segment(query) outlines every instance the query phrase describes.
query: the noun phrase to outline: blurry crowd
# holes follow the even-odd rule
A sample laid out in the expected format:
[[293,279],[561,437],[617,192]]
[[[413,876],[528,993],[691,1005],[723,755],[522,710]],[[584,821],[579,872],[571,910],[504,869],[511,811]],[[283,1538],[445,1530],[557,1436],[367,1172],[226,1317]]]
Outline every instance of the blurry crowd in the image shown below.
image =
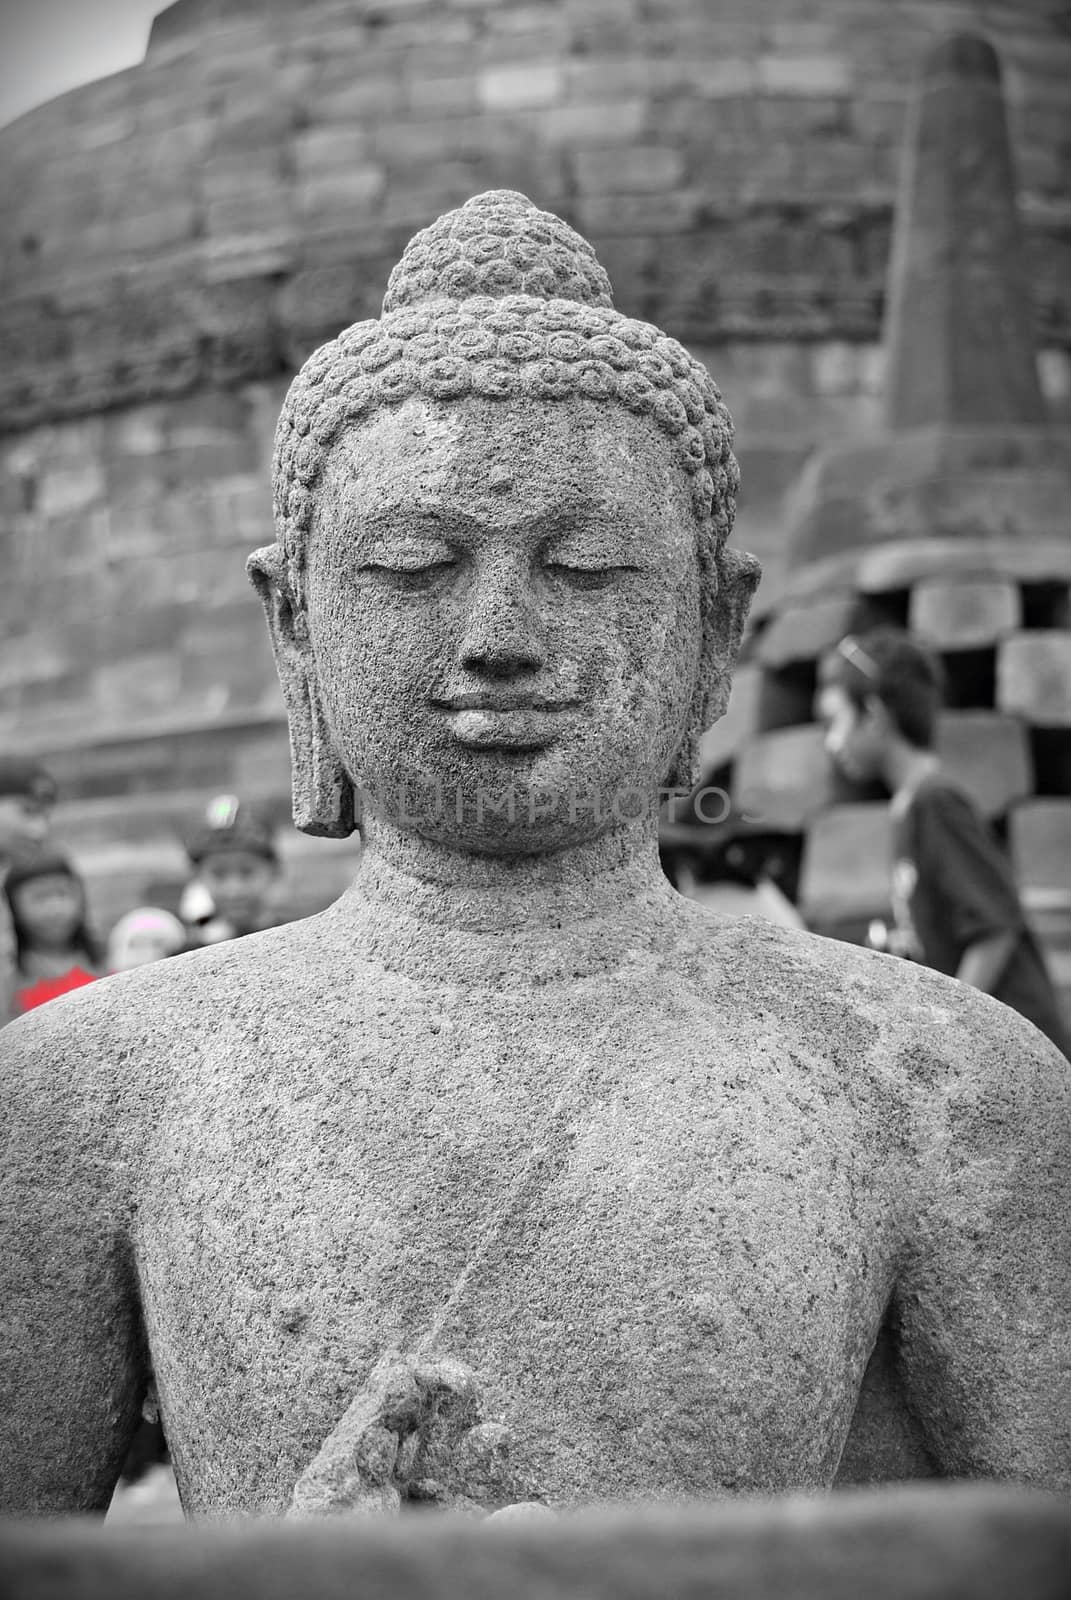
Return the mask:
[[176,910],[146,905],[130,908],[104,935],[91,922],[86,885],[70,856],[52,846],[49,832],[58,789],[48,769],[32,759],[0,755],[0,1025],[95,979],[266,928],[274,919],[270,907],[280,864],[273,828],[261,812],[232,795],[216,796],[184,841],[190,873]]

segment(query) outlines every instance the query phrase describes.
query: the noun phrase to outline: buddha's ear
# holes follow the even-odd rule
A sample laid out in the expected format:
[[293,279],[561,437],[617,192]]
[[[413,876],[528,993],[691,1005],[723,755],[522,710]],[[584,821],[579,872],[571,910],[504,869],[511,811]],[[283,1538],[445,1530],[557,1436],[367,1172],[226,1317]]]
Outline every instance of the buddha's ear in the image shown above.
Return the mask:
[[718,585],[711,616],[707,618],[704,630],[704,656],[703,671],[707,697],[704,713],[705,730],[724,715],[727,709],[735,664],[752,599],[761,577],[761,567],[756,557],[747,552],[723,547],[717,561]]
[[666,783],[689,790],[699,779],[698,752],[703,733],[726,713],[731,689],[732,674],[752,598],[761,576],[761,566],[752,554],[724,547],[706,569],[707,580],[702,602],[702,652],[689,721]]
[[337,754],[322,703],[304,608],[295,597],[285,553],[278,543],[253,552],[247,561],[247,572],[264,605],[276,666],[286,704],[291,747],[293,816],[296,827],[315,836],[338,838],[348,837],[355,828],[353,786]]

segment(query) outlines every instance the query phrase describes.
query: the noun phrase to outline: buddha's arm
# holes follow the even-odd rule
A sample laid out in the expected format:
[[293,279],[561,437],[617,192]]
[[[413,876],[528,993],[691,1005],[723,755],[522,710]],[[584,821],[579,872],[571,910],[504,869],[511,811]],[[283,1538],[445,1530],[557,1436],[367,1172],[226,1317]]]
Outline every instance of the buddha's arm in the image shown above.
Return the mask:
[[942,1474],[1010,1479],[1053,1489],[1071,1490],[1071,1070],[1062,1055],[1016,1013],[974,996],[963,1008],[970,1029],[958,1042],[958,1065],[949,1084],[937,1086],[920,1128],[922,1156],[918,1229],[899,1285],[900,1359],[907,1398]]
[[135,1295],[113,1192],[115,1097],[95,1087],[90,1048],[75,996],[30,1014],[0,1034],[0,1513],[23,1514],[103,1510],[107,1505],[136,1423],[144,1372]]

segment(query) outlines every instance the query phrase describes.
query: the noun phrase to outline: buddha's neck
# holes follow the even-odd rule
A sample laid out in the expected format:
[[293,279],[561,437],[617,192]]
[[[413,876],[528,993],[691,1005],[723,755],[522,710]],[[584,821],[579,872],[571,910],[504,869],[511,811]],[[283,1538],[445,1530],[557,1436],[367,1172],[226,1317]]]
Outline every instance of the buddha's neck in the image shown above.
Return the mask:
[[579,976],[615,967],[658,940],[659,927],[671,918],[677,899],[660,868],[656,838],[650,831],[626,828],[581,845],[538,856],[495,856],[454,850],[408,835],[378,828],[367,841],[358,877],[335,911],[351,923],[362,951],[392,969],[433,979],[481,983],[497,978]]

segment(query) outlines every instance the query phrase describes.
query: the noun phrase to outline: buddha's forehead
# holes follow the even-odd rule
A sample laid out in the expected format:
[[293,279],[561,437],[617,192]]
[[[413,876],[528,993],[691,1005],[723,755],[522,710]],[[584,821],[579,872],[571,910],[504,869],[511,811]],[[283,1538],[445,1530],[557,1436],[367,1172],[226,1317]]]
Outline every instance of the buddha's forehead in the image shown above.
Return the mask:
[[480,521],[581,517],[589,521],[640,522],[695,537],[686,476],[673,459],[669,442],[653,423],[611,402],[583,399],[571,401],[469,399],[449,404],[414,397],[398,407],[385,408],[347,432],[335,445],[325,469],[322,488],[328,502],[348,516],[404,516],[410,508],[476,516]]

